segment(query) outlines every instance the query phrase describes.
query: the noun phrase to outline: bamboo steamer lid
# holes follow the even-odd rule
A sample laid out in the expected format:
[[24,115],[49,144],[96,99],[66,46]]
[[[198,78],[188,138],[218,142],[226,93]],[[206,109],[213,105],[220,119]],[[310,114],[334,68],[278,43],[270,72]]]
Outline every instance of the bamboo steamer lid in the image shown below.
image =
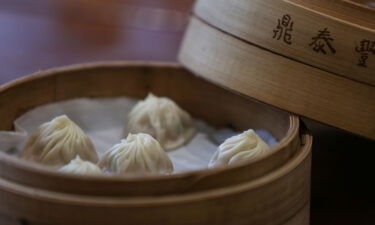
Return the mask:
[[[196,16],[213,26],[243,40],[297,61],[303,63],[320,68],[334,74],[375,86],[375,56],[373,56],[375,49],[375,9],[366,6],[353,1],[331,0],[291,0],[287,1],[269,0],[255,0],[251,1],[243,0],[226,1],[222,0],[199,0],[196,5],[194,12]],[[368,58],[364,62],[360,60],[362,49]]]
[[238,0],[230,1],[198,0],[194,8],[194,13],[183,41],[179,56],[180,62],[191,71],[216,83],[277,107],[368,138],[375,140],[375,11],[369,7],[349,1],[328,1],[318,0],[312,1]]

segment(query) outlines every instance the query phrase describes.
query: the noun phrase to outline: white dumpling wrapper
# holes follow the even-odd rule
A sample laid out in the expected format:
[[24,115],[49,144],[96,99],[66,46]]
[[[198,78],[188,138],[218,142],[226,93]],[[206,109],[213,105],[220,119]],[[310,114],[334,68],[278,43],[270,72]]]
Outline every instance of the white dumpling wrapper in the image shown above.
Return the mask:
[[124,136],[130,133],[146,133],[152,136],[159,141],[164,150],[169,150],[177,148],[188,142],[194,135],[196,130],[193,120],[189,114],[178,106],[175,102],[168,98],[164,97],[158,97],[152,94],[149,94],[146,99],[137,103],[128,115],[128,121],[125,128]]
[[103,154],[99,162],[99,166],[103,168],[110,173],[133,175],[162,174],[169,174],[173,172],[173,164],[169,157],[157,141],[151,135],[140,133],[138,134],[129,134],[126,139],[121,140],[121,143],[115,145]]
[[60,168],[59,171],[67,173],[79,174],[86,175],[103,175],[103,171],[95,164],[91,162],[87,161],[83,161],[79,156],[76,156],[76,158],[70,161],[70,163]]
[[60,167],[67,164],[78,155],[81,159],[97,163],[97,154],[91,141],[81,129],[73,122],[67,116],[63,115],[55,118],[49,122],[43,124],[36,130],[32,133],[21,153],[21,158],[32,161],[51,166]]
[[268,152],[270,147],[251,129],[250,129],[238,135],[231,137],[227,139],[219,146],[217,151],[215,152],[210,161],[208,167],[212,168],[215,167],[230,165],[236,163],[245,161],[250,162],[255,160],[262,156]]

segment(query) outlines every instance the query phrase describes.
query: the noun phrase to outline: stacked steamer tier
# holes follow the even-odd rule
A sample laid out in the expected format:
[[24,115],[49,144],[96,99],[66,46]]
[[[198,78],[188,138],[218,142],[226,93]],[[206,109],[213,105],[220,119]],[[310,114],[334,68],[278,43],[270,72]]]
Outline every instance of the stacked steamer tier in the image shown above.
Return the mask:
[[21,160],[0,150],[0,223],[14,225],[24,224],[33,225],[79,225],[83,224],[98,225],[110,224],[115,225],[131,224],[144,225],[156,224],[173,225],[193,225],[200,224],[223,225],[230,224],[307,225],[309,220],[310,176],[310,154],[312,138],[301,125],[298,117],[254,101],[245,96],[236,94],[192,74],[179,65],[154,63],[127,63],[116,62],[80,65],[38,73],[6,85],[0,88],[0,130],[14,130],[13,123],[16,118],[27,111],[41,105],[64,100],[82,97],[107,97],[126,96],[142,99],[150,92],[171,98],[196,118],[200,118],[217,127],[231,127],[237,130],[256,129],[265,129],[271,132],[279,142],[271,148],[271,153],[251,163],[244,163],[223,168],[208,169],[165,176],[139,177],[134,178],[117,176],[86,176],[60,173],[45,167]]
[[213,82],[277,107],[324,123],[370,139],[375,139],[375,9],[361,3],[366,1],[341,0],[232,0],[198,0],[194,8],[194,12],[179,57],[182,64],[195,73],[203,76]]

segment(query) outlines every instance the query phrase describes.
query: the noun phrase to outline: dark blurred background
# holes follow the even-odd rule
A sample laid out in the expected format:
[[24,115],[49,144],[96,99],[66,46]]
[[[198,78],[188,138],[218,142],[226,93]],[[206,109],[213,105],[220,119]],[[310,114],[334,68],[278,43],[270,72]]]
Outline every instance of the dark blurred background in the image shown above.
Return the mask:
[[[175,61],[180,42],[187,22],[194,0],[13,0],[0,0],[0,85],[12,80],[37,71],[53,67],[85,62],[115,60],[140,60]],[[314,137],[312,183],[311,225],[375,225],[375,185],[372,180],[375,176],[375,142],[349,134],[313,121],[304,119]]]

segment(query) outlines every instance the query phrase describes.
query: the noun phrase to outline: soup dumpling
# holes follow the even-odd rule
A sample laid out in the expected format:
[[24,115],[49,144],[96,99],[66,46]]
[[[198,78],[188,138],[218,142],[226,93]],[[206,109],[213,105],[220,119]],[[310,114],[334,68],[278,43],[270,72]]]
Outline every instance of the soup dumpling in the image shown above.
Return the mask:
[[149,94],[146,99],[137,103],[131,111],[128,117],[128,121],[125,128],[125,136],[129,133],[145,133],[149,134],[159,141],[162,147],[166,150],[174,149],[179,147],[187,142],[192,138],[196,131],[193,120],[189,114],[178,106],[175,102],[168,98],[164,97],[158,97],[152,94]]
[[268,152],[270,147],[254,132],[254,130],[250,129],[238,135],[231,137],[227,139],[220,145],[215,153],[211,159],[208,166],[212,168],[214,167],[230,165],[234,163],[246,161],[250,162],[255,160],[262,156]]
[[103,168],[110,173],[134,175],[157,174],[169,174],[173,172],[173,165],[169,157],[157,141],[151,135],[140,133],[138,134],[129,134],[126,139],[121,140],[121,143],[115,145],[103,154],[99,162],[99,166]]
[[86,175],[102,175],[103,173],[101,169],[95,164],[91,162],[87,161],[83,161],[79,156],[76,156],[76,158],[70,161],[70,163],[60,168],[59,171],[67,173],[79,174]]
[[78,155],[81,159],[97,163],[97,154],[91,141],[81,129],[72,121],[68,117],[64,115],[55,118],[49,122],[40,125],[39,128],[32,133],[21,153],[21,158],[31,161],[34,161],[42,164],[60,167],[67,164]]

